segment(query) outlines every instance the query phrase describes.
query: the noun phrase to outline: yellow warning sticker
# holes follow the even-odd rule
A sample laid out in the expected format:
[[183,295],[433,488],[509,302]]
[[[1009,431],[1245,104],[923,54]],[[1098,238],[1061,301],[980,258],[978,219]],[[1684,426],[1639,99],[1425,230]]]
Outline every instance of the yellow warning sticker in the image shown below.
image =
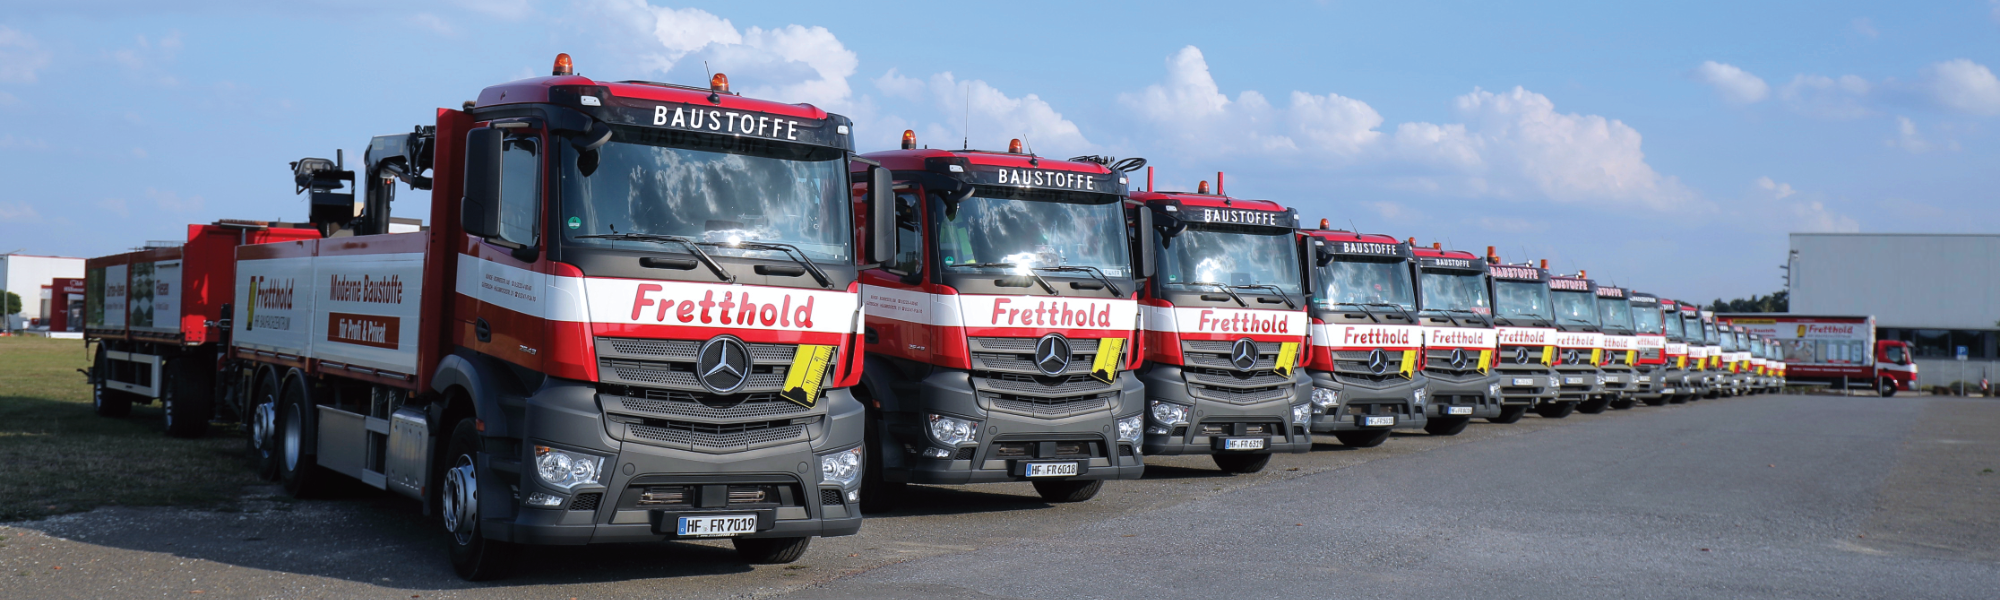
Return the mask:
[[1485,349],[1480,351],[1477,371],[1482,374],[1488,373],[1490,368],[1492,356],[1494,351],[1489,349]]
[[800,345],[790,366],[787,370],[784,388],[779,396],[807,408],[815,407],[827,371],[835,356],[835,347],[828,345]]
[[1297,359],[1298,342],[1282,342],[1276,362],[1276,369],[1278,373],[1288,378],[1292,376],[1293,367]]
[[1106,383],[1113,383],[1117,375],[1122,357],[1123,338],[1109,337],[1100,339],[1098,350],[1093,363],[1092,376]]
[[1544,346],[1542,353],[1541,362],[1545,365],[1553,365],[1556,357],[1555,346]]
[[1684,355],[1677,357],[1676,367],[1680,369],[1686,369],[1687,357]]
[[1398,372],[1407,379],[1413,379],[1416,362],[1417,350],[1406,350],[1402,352],[1401,364]]
[[1592,365],[1603,365],[1603,349],[1593,349],[1592,351],[1590,360]]

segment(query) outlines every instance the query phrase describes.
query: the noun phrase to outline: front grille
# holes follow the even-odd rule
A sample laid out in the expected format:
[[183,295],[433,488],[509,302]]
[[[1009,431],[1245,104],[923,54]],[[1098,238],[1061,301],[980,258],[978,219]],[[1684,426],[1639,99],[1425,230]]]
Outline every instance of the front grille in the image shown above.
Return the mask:
[[1038,395],[1071,395],[1102,390],[1107,385],[1089,375],[1070,375],[1059,377],[1050,377],[1009,373],[990,373],[984,379],[987,386],[994,389]]
[[684,392],[638,388],[628,388],[605,394],[605,408],[612,412],[639,415],[653,415],[711,420],[765,419],[805,412],[810,409],[768,393],[717,397]]
[[957,450],[954,460],[971,460],[975,458],[977,447],[962,447]]
[[1193,396],[1238,405],[1246,405],[1287,398],[1292,392],[1291,385],[1254,388],[1229,388],[1196,384],[1190,384],[1190,390]]
[[1197,428],[1197,435],[1208,436],[1266,436],[1281,435],[1280,426],[1274,423],[1234,423],[1224,422],[1220,423],[1204,422]]
[[1639,355],[1641,358],[1650,360],[1661,358],[1662,350],[1658,348],[1648,348],[1639,351]]
[[754,447],[805,439],[807,426],[786,420],[730,424],[714,424],[678,421],[650,420],[645,424],[627,424],[631,435],[645,440],[698,450],[742,450]]
[[[998,371],[1034,375],[1042,375],[1041,371],[1034,365],[1032,353],[1039,338],[1006,338],[972,337],[967,339],[972,353],[972,368],[977,371]],[[1069,340],[1072,352],[1069,368],[1062,374],[1089,374],[1098,349],[1097,340],[1077,338]]]
[[986,402],[989,409],[1042,418],[1062,418],[1109,408],[1110,399],[1118,392],[1118,386],[1101,381],[1090,375],[1092,363],[1096,357],[1097,345],[1093,340],[1071,339],[1072,354],[1070,365],[1061,375],[1049,376],[1044,374],[1031,362],[1038,338],[1004,338],[974,337],[967,340],[973,356],[974,386],[980,399]]
[[[1541,363],[1543,355],[1544,346],[1530,346],[1504,345],[1500,348],[1500,362],[1504,365],[1529,365]],[[1520,347],[1526,349],[1526,363],[1517,361],[1517,351]]]
[[831,506],[836,506],[844,504],[844,500],[842,491],[838,489],[822,488],[820,491],[820,501],[822,505]]
[[1471,350],[1463,351],[1464,361],[1462,367],[1455,367],[1451,364],[1453,349],[1432,349],[1425,351],[1424,370],[1428,373],[1437,373],[1453,375],[1465,375],[1478,373],[1480,365],[1480,355],[1478,350]]
[[1276,371],[1276,361],[1281,345],[1272,343],[1258,343],[1259,357],[1251,369],[1238,369],[1231,359],[1235,343],[1230,341],[1184,340],[1182,344],[1184,363],[1183,377],[1189,385],[1190,394],[1198,398],[1236,405],[1247,405],[1283,399],[1291,394],[1292,380]]
[[595,511],[598,507],[602,498],[603,493],[593,492],[589,493],[578,494],[573,500],[569,507],[570,511]]
[[1352,404],[1344,406],[1343,409],[1347,415],[1396,416],[1407,416],[1410,412],[1407,404],[1375,403],[1377,404]]
[[[693,363],[661,363],[600,359],[601,372],[611,375],[607,379],[638,384],[652,384],[673,389],[694,390],[705,390],[693,371]],[[752,366],[752,371],[740,390],[748,392],[780,392],[788,366],[760,366]]]
[[1381,374],[1376,374],[1369,366],[1373,350],[1362,351],[1332,351],[1334,362],[1334,372],[1336,376],[1353,378],[1376,382],[1384,381],[1394,377],[1401,377],[1400,373],[1405,352],[1401,350],[1381,350],[1384,356],[1385,366]]
[[1032,416],[1048,418],[1060,418],[1093,411],[1108,409],[1111,393],[1056,397],[1047,397],[1011,394],[1000,394],[987,392],[980,395],[988,401],[993,409]]
[[[695,374],[696,356],[703,341],[614,338],[596,338],[600,378],[606,383],[636,385],[699,393],[708,393]],[[780,391],[798,346],[787,344],[747,344],[752,360],[750,375],[739,390],[744,393],[774,393]]]
[[1005,459],[1012,458],[1090,458],[1102,456],[1098,442],[1072,440],[1049,442],[1001,442],[993,445],[992,457]]

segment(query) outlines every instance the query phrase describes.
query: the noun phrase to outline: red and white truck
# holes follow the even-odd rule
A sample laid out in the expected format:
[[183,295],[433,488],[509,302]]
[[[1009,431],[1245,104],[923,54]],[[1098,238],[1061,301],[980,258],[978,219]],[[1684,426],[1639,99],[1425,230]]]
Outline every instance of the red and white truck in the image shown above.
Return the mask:
[[1410,244],[1389,236],[1326,229],[1324,220],[1321,229],[1300,231],[1302,262],[1309,287],[1312,324],[1309,369],[1314,385],[1311,431],[1332,434],[1346,446],[1371,448],[1386,441],[1394,428],[1418,429],[1427,423],[1425,403],[1429,380],[1422,367],[1423,327],[1419,324],[1412,272],[1413,251]]
[[1552,337],[1552,352],[1546,354],[1560,379],[1556,401],[1537,407],[1536,412],[1546,418],[1565,418],[1581,405],[1591,412],[1601,412],[1605,403],[1605,376],[1600,367],[1604,352],[1605,339],[1597,306],[1596,283],[1587,277],[1587,273],[1580,272],[1573,276],[1555,275],[1548,279],[1555,331]]
[[1138,291],[1145,363],[1137,372],[1145,386],[1148,406],[1143,452],[1151,456],[1208,454],[1224,472],[1257,472],[1278,452],[1300,453],[1310,451],[1311,381],[1304,368],[1308,337],[1305,291],[1294,233],[1299,221],[1297,212],[1274,202],[1209,194],[1204,180],[1194,192],[1133,192],[1135,210],[1150,211],[1156,239],[1157,272]]
[[1544,260],[1539,266],[1531,263],[1504,264],[1489,245],[1488,250],[1488,278],[1494,310],[1498,350],[1494,369],[1497,375],[1502,405],[1500,415],[1487,420],[1496,423],[1515,423],[1530,409],[1542,410],[1546,406],[1553,406],[1557,399],[1559,377],[1553,366],[1555,355],[1554,339],[1556,332],[1548,282],[1550,276]]
[[[858,232],[873,232],[868,257],[881,261],[887,210],[869,212],[856,224],[854,199],[888,195],[888,172],[870,167],[851,177],[851,121],[814,107],[742,98],[717,74],[707,87],[600,81],[574,75],[568,55],[561,55],[551,76],[491,86],[461,109],[442,109],[414,132],[373,138],[360,177],[323,158],[293,163],[300,190],[311,189],[317,235],[235,246],[233,281],[208,280],[235,292],[226,347],[234,413],[249,422],[254,456],[294,494],[306,495],[334,475],[421,500],[447,534],[454,569],[467,580],[503,577],[516,547],[725,537],[750,562],[788,562],[799,558],[812,538],[858,532],[863,408],[847,391],[861,376]],[[398,182],[433,192],[429,230],[389,234],[389,208]],[[334,192],[344,180],[366,189],[365,208],[355,217],[353,195]]]
[[1141,451],[1145,387],[1131,371],[1138,366],[1139,307],[1135,296],[1148,264],[1152,227],[1127,221],[1127,169],[1136,163],[1104,160],[1056,160],[1025,153],[1018,138],[1004,151],[917,149],[913,132],[905,131],[903,149],[864,155],[894,174],[894,228],[888,243],[893,256],[861,271],[866,307],[867,371],[857,390],[866,407],[868,459],[862,504],[869,512],[894,508],[905,484],[959,484],[1028,481],[1047,502],[1080,502],[1095,496],[1107,480],[1138,479],[1144,468]]
[[1872,389],[1888,397],[1898,391],[1915,391],[1919,383],[1918,372],[1909,345],[1901,340],[1877,340],[1874,316],[1818,315],[1800,315],[1785,313],[1730,313],[1717,316],[1753,334],[1771,336],[1780,347],[1786,384],[1826,385],[1838,389]]

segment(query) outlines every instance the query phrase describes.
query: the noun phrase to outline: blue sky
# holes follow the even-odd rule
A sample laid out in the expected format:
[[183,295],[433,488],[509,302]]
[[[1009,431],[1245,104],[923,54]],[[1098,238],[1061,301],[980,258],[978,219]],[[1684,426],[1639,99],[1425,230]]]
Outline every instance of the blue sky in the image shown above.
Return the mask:
[[[777,100],[814,103],[855,118],[862,151],[887,149],[906,127],[930,145],[959,145],[970,103],[972,145],[996,149],[1021,136],[1043,155],[1097,153],[1150,158],[1163,188],[1188,188],[1225,170],[1231,195],[1278,200],[1339,224],[1477,251],[1494,244],[1505,259],[1540,258],[1645,291],[1702,300],[1778,290],[1788,231],[1990,232],[2000,228],[1992,202],[2000,109],[2000,4],[1987,0],[1910,3],[1541,3],[1527,7],[1477,3],[919,3],[918,8],[850,2],[435,1],[161,2],[75,0],[8,9],[0,24],[0,250],[90,257],[184,235],[184,224],[226,218],[302,220],[306,205],[293,193],[286,162],[361,148],[370,135],[401,132],[501,81],[545,74],[555,52],[570,52],[585,76],[701,83],[707,66],[729,73],[737,90]],[[427,197],[406,193],[396,203],[400,216],[428,217]]]

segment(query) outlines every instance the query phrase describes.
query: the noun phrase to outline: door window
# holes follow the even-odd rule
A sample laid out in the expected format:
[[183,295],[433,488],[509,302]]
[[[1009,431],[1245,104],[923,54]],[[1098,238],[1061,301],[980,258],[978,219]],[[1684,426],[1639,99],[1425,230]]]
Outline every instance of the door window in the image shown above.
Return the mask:
[[499,206],[500,213],[500,238],[525,245],[534,245],[537,240],[537,226],[540,195],[540,147],[538,137],[512,137],[503,142],[502,159],[502,177]]

